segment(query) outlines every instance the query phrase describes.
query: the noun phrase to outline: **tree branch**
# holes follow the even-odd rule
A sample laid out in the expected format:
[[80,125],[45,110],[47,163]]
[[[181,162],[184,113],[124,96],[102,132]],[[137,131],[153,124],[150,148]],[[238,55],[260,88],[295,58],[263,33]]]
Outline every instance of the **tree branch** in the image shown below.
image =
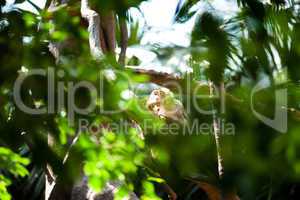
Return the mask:
[[125,19],[120,17],[119,20],[120,34],[121,38],[120,42],[121,52],[120,52],[118,61],[120,65],[125,66],[126,50],[127,50],[128,42],[128,33],[126,21]]
[[81,0],[81,16],[87,20],[89,25],[88,24],[89,40],[90,50],[93,57],[98,58],[102,57],[103,55],[103,53],[101,49],[100,32],[100,17],[98,13],[90,8],[88,4],[88,0]]
[[112,11],[107,11],[103,13],[100,14],[101,23],[101,28],[103,31],[103,35],[104,39],[107,49],[107,51],[113,55],[115,54],[116,40],[115,35],[115,25],[116,27],[115,20],[115,15],[114,11],[110,10]]
[[183,80],[183,77],[169,73],[163,72],[159,72],[155,70],[144,69],[141,67],[139,68],[135,66],[125,66],[125,68],[130,70],[134,72],[134,73],[146,75],[150,78],[150,82],[151,82],[155,83],[159,85],[163,85],[171,89],[172,85],[168,84],[169,83],[174,82],[172,81],[177,82]]

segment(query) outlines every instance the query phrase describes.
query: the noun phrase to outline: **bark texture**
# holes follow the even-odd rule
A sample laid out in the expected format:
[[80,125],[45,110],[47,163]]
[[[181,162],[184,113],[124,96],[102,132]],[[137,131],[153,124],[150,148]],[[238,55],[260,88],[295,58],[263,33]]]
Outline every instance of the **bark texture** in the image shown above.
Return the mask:
[[120,65],[125,66],[126,50],[127,50],[128,42],[128,34],[127,25],[125,19],[121,18],[119,18],[119,22],[121,41],[120,40],[121,45],[120,46],[121,50],[120,52],[118,61]]
[[87,20],[88,22],[89,41],[90,49],[92,56],[96,58],[99,58],[103,56],[103,53],[101,47],[101,40],[100,35],[101,37],[100,30],[100,17],[98,13],[90,8],[89,5],[88,0],[81,0],[81,16]]

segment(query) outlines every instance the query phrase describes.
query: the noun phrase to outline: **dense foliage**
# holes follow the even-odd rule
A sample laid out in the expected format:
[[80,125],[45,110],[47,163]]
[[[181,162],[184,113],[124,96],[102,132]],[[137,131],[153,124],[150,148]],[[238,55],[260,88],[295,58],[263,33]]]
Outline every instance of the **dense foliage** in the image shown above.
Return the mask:
[[[146,72],[139,73],[118,63],[116,54],[109,52],[97,60],[91,55],[86,21],[80,17],[80,6],[77,1],[69,1],[68,5],[52,12],[37,7],[34,13],[17,8],[18,0],[8,8],[6,1],[0,0],[0,129],[0,199],[39,199],[44,195],[45,165],[51,166],[59,182],[70,185],[84,174],[88,177],[90,187],[100,192],[109,181],[120,181],[124,183],[115,196],[121,199],[132,191],[142,199],[168,199],[170,189],[176,193],[179,199],[205,199],[217,192],[202,185],[216,186],[222,194],[235,193],[242,199],[296,199],[300,175],[300,160],[299,156],[300,140],[299,82],[300,72],[300,3],[296,1],[275,0],[270,2],[255,0],[231,1],[237,4],[237,11],[225,16],[212,6],[208,9],[199,9],[199,4],[210,4],[210,1],[194,0],[179,1],[175,14],[175,23],[186,23],[194,18],[195,23],[190,35],[190,46],[184,47],[159,45],[146,47],[157,54],[157,58],[168,59],[177,56],[176,51],[184,52],[188,59],[186,66],[193,69],[192,73],[184,74],[175,82],[180,86],[180,90],[172,88],[176,98],[181,100],[186,110],[186,119],[181,122],[175,122],[160,118],[150,113],[145,103],[151,91],[152,75]],[[141,37],[138,24],[130,17],[130,8],[139,6],[142,1],[99,1],[91,1],[93,9],[103,12],[116,11],[119,22],[124,18],[129,29],[129,46],[138,45]],[[36,115],[24,112],[16,103],[14,85],[18,77],[24,77],[35,69],[44,69],[46,76],[28,76],[22,85],[20,93],[22,100],[29,108],[48,109],[46,113]],[[67,46],[60,51],[59,58],[55,58],[49,51],[49,44],[63,44]],[[225,100],[212,94],[212,83],[219,89],[226,85]],[[84,87],[72,91],[73,86],[84,81],[94,86],[95,91]],[[217,155],[222,155],[224,173],[219,177]],[[140,63],[136,57],[126,57],[126,64],[136,65]],[[273,119],[278,111],[284,117],[272,123],[261,116]],[[87,113],[75,112],[88,106],[92,103],[95,107]],[[89,129],[81,130],[80,124],[84,120],[93,126]],[[117,45],[121,46],[121,31],[116,27]],[[209,125],[203,129],[193,129],[195,123]],[[53,76],[53,90],[49,90],[49,79]],[[216,129],[220,131],[220,141],[215,141]],[[49,111],[49,105],[54,102],[53,113]],[[216,111],[208,114],[201,111],[211,109]],[[49,147],[48,142],[50,135],[54,142]],[[214,126],[218,120],[219,127]],[[48,97],[55,96],[53,101]],[[259,86],[260,90],[254,91]]]

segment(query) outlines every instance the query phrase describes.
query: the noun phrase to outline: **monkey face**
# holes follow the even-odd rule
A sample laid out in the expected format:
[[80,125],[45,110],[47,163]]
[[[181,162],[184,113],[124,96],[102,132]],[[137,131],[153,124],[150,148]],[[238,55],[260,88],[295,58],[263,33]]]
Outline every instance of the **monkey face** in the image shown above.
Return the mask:
[[147,101],[147,107],[150,111],[154,111],[155,113],[155,110],[159,109],[164,99],[167,95],[171,95],[171,91],[165,88],[160,88],[152,91]]
[[154,107],[160,104],[161,100],[161,98],[159,90],[153,90],[148,98],[147,102],[147,106],[150,111],[153,111]]
[[160,88],[152,91],[147,101],[147,108],[155,114],[159,116],[163,116],[165,112],[163,111],[165,110],[163,105],[165,100],[167,96],[172,96],[172,94],[169,89],[164,88]]
[[161,118],[172,119],[176,121],[180,121],[179,120],[184,118],[184,109],[180,101],[179,101],[175,99],[173,93],[168,89],[164,88],[160,88],[152,91],[147,101],[147,108],[155,114]]

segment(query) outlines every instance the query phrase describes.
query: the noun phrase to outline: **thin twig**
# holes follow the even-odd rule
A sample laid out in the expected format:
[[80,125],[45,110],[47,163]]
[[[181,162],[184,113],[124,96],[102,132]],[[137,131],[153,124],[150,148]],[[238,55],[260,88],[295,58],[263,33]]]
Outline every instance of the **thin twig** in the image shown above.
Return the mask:
[[[220,139],[221,135],[221,129],[218,118],[217,113],[218,112],[214,112],[213,115],[213,131],[215,139],[217,155],[218,169],[218,174],[220,179],[222,178],[224,174],[224,170],[222,152],[221,143]],[[209,85],[210,89],[210,95],[212,98],[213,94],[213,84],[211,81]],[[221,96],[224,91],[222,88],[224,88],[224,84],[223,81],[220,85],[221,92]],[[212,107],[214,111],[214,102],[212,102]],[[221,100],[222,102],[222,97]]]

